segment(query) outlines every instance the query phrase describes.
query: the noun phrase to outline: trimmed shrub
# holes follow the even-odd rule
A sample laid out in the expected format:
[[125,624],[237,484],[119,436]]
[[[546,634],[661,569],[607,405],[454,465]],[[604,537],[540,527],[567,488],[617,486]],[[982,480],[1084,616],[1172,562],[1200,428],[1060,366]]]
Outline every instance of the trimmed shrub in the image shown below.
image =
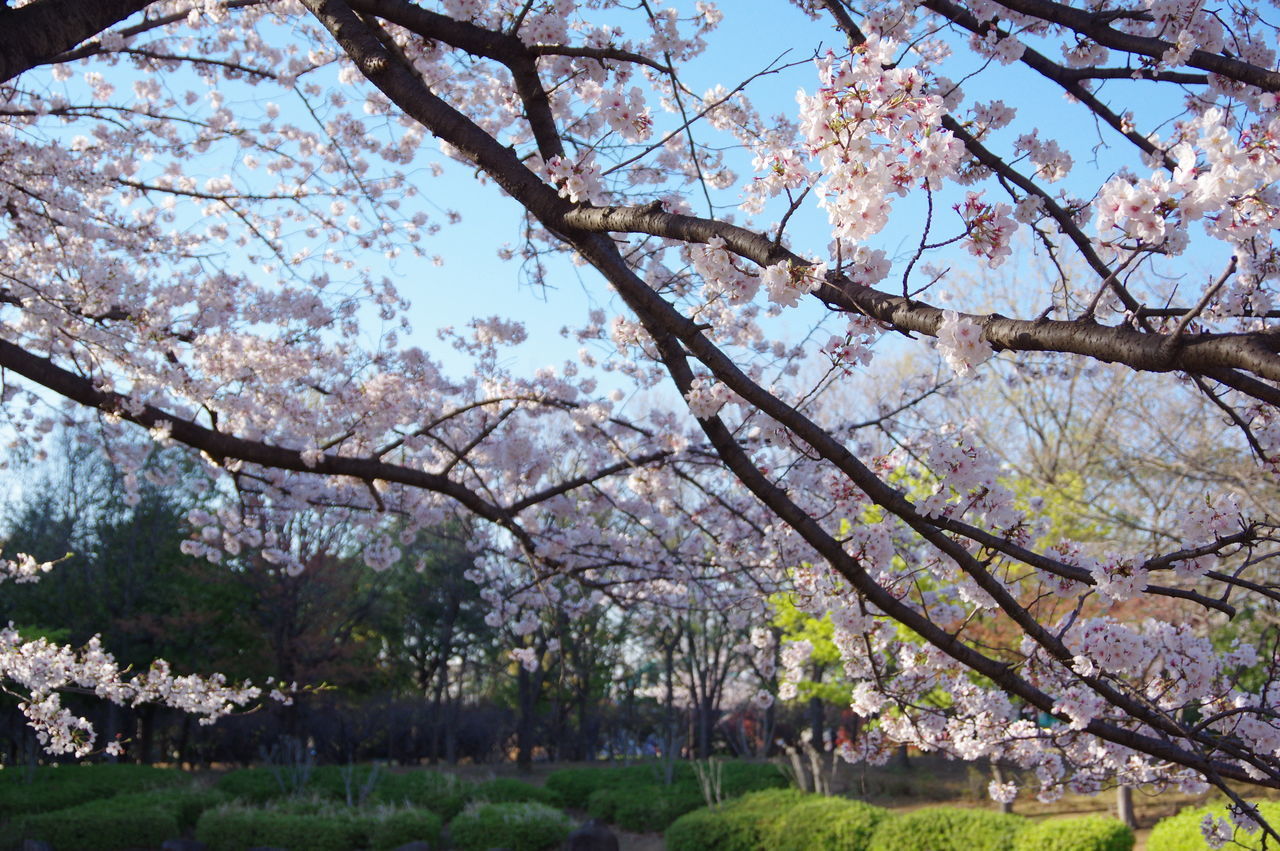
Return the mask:
[[[1201,823],[1207,814],[1217,818],[1229,818],[1226,803],[1220,803],[1212,806],[1183,810],[1176,815],[1162,820],[1156,824],[1148,838],[1146,848],[1150,851],[1202,851],[1208,846],[1201,831]],[[1235,851],[1255,851],[1261,848],[1263,832],[1249,834],[1236,828],[1234,836],[1235,845],[1228,845]],[[1257,804],[1263,817],[1274,825],[1280,822],[1280,802],[1251,802]]]
[[0,771],[0,818],[51,811],[79,805],[97,799],[156,788],[172,787],[188,783],[189,777],[178,770],[119,763],[43,766],[30,775],[22,769]]
[[448,823],[464,810],[470,798],[474,786],[452,775],[429,771],[415,771],[407,773],[388,774],[379,781],[369,802],[430,809]]
[[450,830],[453,846],[461,851],[482,851],[496,847],[504,847],[514,851],[542,851],[557,848],[565,841],[572,829],[572,823],[567,815],[546,805],[534,802],[485,804],[465,811],[451,823]]
[[[258,845],[284,847],[296,846],[303,837],[308,851],[346,851],[367,846],[372,826],[372,819],[343,813],[318,811],[313,813],[283,812],[276,809],[257,809],[236,805],[228,805],[204,812],[198,823],[195,836],[215,851],[240,851],[244,848]],[[304,802],[295,802],[294,809],[305,809]]]
[[[548,775],[545,787],[555,795],[555,803],[562,807],[586,810],[591,793],[601,789],[617,789],[663,785],[665,767],[655,762],[630,766],[606,766],[563,769]],[[691,785],[696,788],[697,782],[693,767],[690,763],[680,762],[673,767],[673,785]]]
[[259,767],[232,771],[220,777],[216,783],[216,788],[228,796],[240,801],[260,805],[285,796],[285,791],[270,769]]
[[868,847],[877,826],[890,815],[887,810],[859,801],[835,797],[811,797],[786,810],[772,825],[765,845],[774,851],[809,851],[813,849],[827,849],[843,851],[863,851]]
[[788,789],[792,784],[777,764],[764,762],[729,761],[722,764],[722,792],[727,797],[737,797],[750,792],[772,789]]
[[668,851],[752,851],[771,847],[768,843],[775,823],[789,811],[811,797],[796,789],[757,791],[733,800],[714,809],[706,808],[695,810],[676,819],[665,831],[665,841]]
[[550,805],[556,804],[557,796],[551,791],[514,778],[499,778],[475,786],[471,791],[471,799],[493,803],[503,803],[533,801]]
[[740,846],[732,844],[732,826],[722,811],[703,808],[683,815],[671,824],[664,833],[664,840],[667,851],[726,851]]
[[208,792],[156,790],[156,791],[99,798],[74,807],[16,818],[3,829],[4,844],[15,848],[24,838],[46,841],[60,851],[85,851],[157,847],[167,840],[180,835],[184,826],[194,823],[201,809],[216,802],[217,794]]
[[617,802],[620,796],[619,790],[608,788],[592,791],[587,800],[586,810],[590,818],[610,822],[615,820]]
[[1132,830],[1119,820],[1096,816],[1047,820],[1028,826],[1018,833],[1014,841],[1014,851],[1132,851],[1135,840]]
[[[462,811],[470,797],[472,785],[453,776],[432,771],[414,771],[406,773],[381,773],[365,803],[426,808],[440,816],[443,821],[449,821]],[[217,788],[229,796],[244,803],[261,806],[287,798],[285,790],[269,768],[251,768],[231,772],[218,779]],[[339,802],[346,802],[346,783],[340,766],[323,766],[314,771],[305,790],[310,796],[318,795]],[[358,765],[352,781],[354,794],[367,781],[371,767]]]
[[1022,817],[984,810],[938,807],[919,810],[883,820],[877,827],[868,847],[870,851],[1012,851],[1015,835],[1027,824]]
[[370,846],[377,851],[386,851],[417,840],[423,840],[435,847],[438,841],[442,827],[442,821],[439,815],[424,809],[406,809],[404,810],[389,810],[378,814],[369,835]]
[[633,832],[664,831],[671,823],[684,814],[705,806],[705,801],[700,791],[685,784],[679,784],[668,787],[652,785],[613,791],[613,819],[618,826]]

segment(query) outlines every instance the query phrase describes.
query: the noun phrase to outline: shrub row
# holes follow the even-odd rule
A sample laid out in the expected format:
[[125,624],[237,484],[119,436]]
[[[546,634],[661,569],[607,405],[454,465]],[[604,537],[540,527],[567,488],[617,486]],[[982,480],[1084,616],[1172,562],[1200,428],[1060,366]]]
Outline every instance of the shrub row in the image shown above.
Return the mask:
[[18,847],[25,838],[46,841],[59,851],[86,851],[156,847],[194,827],[203,812],[223,801],[223,796],[215,791],[188,789],[161,789],[145,792],[104,797],[60,810],[18,817],[9,822],[0,832],[5,847]]
[[[1201,829],[1202,822],[1207,815],[1216,818],[1229,818],[1226,804],[1221,803],[1196,809],[1184,810],[1176,815],[1162,820],[1155,825],[1147,841],[1147,851],[1201,851],[1208,846]],[[1233,842],[1227,846],[1235,851],[1255,851],[1262,848],[1262,832],[1249,833],[1235,828]],[[1262,816],[1274,826],[1280,823],[1280,802],[1259,802],[1258,806]]]
[[234,851],[253,846],[296,847],[300,841],[305,841],[305,847],[317,851],[347,851],[351,849],[392,849],[411,841],[424,840],[433,844],[438,841],[442,826],[441,817],[427,809],[400,809],[389,807],[354,809],[320,798],[282,801],[268,808],[258,808],[232,803],[208,811],[200,818],[195,835],[214,851]]
[[[585,809],[590,817],[605,820],[629,831],[648,831],[663,830],[677,818],[707,804],[693,765],[686,763],[676,764],[670,786],[663,783],[662,766],[650,764],[621,767],[600,767],[565,769],[548,775],[546,787],[553,797],[547,802],[577,809]],[[721,797],[730,800],[750,792],[788,787],[788,780],[775,765],[769,763],[725,762],[718,765]]]
[[[394,805],[429,809],[447,822],[461,812],[473,795],[472,785],[451,775],[428,771],[413,771],[406,773],[381,773],[373,778],[372,791],[364,803]],[[264,766],[230,772],[219,779],[216,788],[233,798],[247,804],[261,805],[289,797],[295,791],[287,774]],[[353,797],[370,780],[371,767],[356,767],[353,772],[337,766],[326,766],[313,769],[301,790],[305,794],[345,802],[350,784]]]
[[452,845],[460,851],[481,851],[499,847],[515,851],[544,851],[560,848],[572,830],[572,822],[566,814],[548,805],[536,802],[517,802],[511,803],[485,804],[470,808],[450,824]]
[[189,780],[181,771],[129,764],[103,764],[41,766],[30,772],[22,768],[7,769],[0,773],[0,818],[57,810],[112,796],[186,784]]
[[974,809],[928,808],[898,816],[864,802],[808,795],[791,789],[750,794],[714,809],[702,808],[679,818],[667,830],[665,836],[668,851],[799,851],[818,848],[845,851],[1131,851],[1134,841],[1133,833],[1118,821],[1096,817],[1067,819],[1031,824],[1021,817]]

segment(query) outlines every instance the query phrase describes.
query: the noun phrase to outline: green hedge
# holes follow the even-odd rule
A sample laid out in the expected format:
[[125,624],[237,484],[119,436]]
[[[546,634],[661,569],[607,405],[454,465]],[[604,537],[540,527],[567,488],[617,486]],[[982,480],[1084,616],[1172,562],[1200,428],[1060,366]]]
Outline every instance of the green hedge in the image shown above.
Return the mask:
[[722,792],[726,798],[740,796],[750,792],[772,789],[788,789],[791,785],[790,780],[776,764],[744,761],[727,761],[722,764]]
[[[665,767],[655,762],[629,766],[609,766],[587,767],[557,770],[548,775],[545,788],[554,794],[556,805],[577,809],[586,809],[592,792],[604,789],[617,789],[663,785]],[[674,766],[673,785],[690,784],[696,787],[697,781],[692,764],[681,762]]]
[[486,804],[469,809],[457,817],[449,826],[453,846],[461,851],[484,851],[491,848],[501,847],[516,851],[544,851],[557,848],[565,841],[573,827],[567,815],[549,806],[535,802]]
[[347,814],[284,812],[274,809],[251,808],[240,805],[230,805],[204,812],[197,825],[196,837],[215,851],[239,851],[250,846],[274,846],[287,848],[297,844],[304,837],[308,851],[347,851],[351,849],[367,847],[371,825],[365,820]]
[[[1203,851],[1207,846],[1201,830],[1201,824],[1206,814],[1219,818],[1229,818],[1226,803],[1221,803],[1205,807],[1184,810],[1176,815],[1162,820],[1155,825],[1147,841],[1147,851]],[[1261,848],[1262,831],[1249,834],[1237,829],[1234,836],[1235,845],[1227,846],[1235,851],[1255,851]],[[1253,802],[1258,804],[1262,816],[1274,826],[1280,826],[1280,802]]]
[[769,843],[775,823],[791,809],[807,800],[810,796],[797,790],[785,789],[750,793],[714,808],[699,809],[684,815],[674,821],[664,833],[667,851],[753,851],[771,847]]
[[844,851],[864,851],[869,845],[878,825],[891,815],[887,810],[859,801],[836,797],[813,796],[788,809],[771,826],[766,846],[774,851],[810,851],[814,849],[828,849]]
[[617,789],[604,788],[591,792],[587,800],[586,809],[587,813],[590,818],[612,823],[616,816],[616,806],[620,796]]
[[387,851],[416,840],[423,840],[435,847],[439,839],[442,827],[441,817],[435,813],[424,809],[407,809],[387,812],[376,821],[369,835],[369,844],[376,851]]
[[1043,821],[1027,827],[1018,833],[1014,842],[1014,851],[1132,851],[1135,840],[1132,830],[1120,821],[1099,816],[1080,817]]
[[621,828],[635,832],[654,832],[664,830],[680,816],[704,806],[706,802],[700,791],[685,784],[670,786],[645,786],[622,790],[612,790],[613,821]]
[[[585,809],[590,817],[612,822],[628,831],[662,831],[677,818],[707,804],[693,764],[681,762],[675,766],[672,785],[661,784],[664,767],[656,762],[633,766],[606,766],[560,770],[549,775],[545,788],[555,796],[548,802],[575,809]],[[785,788],[790,785],[784,774],[774,764],[740,761],[724,761],[719,764],[721,795],[728,800],[750,792]]]
[[271,771],[266,768],[250,768],[232,771],[220,777],[216,783],[216,788],[230,797],[247,803],[264,804],[284,796],[285,792]]
[[94,799],[78,806],[15,818],[0,831],[5,846],[15,847],[27,838],[46,841],[61,851],[80,849],[119,849],[160,846],[165,840],[180,836],[184,830],[194,826],[202,812],[218,804],[223,797],[214,791],[166,789]]
[[868,847],[869,851],[1012,851],[1015,836],[1027,824],[1022,817],[984,810],[940,807],[919,810],[884,820],[878,825]]
[[532,801],[554,806],[558,799],[557,795],[550,790],[513,778],[499,778],[475,786],[471,791],[471,800],[495,803],[507,803]]
[[[414,771],[406,773],[393,773],[381,771],[366,804],[386,804],[430,809],[447,822],[461,812],[470,798],[472,785],[453,776],[432,771]],[[285,798],[285,792],[269,768],[251,768],[231,772],[218,779],[217,788],[231,797],[248,804],[263,805]],[[346,786],[340,766],[324,766],[314,770],[304,791],[311,795],[320,795],[335,801],[346,802]],[[372,769],[368,766],[357,766],[352,783],[356,794],[367,780]]]
[[234,804],[207,811],[201,818],[196,829],[196,836],[214,851],[234,851],[256,845],[297,847],[301,841],[309,851],[345,851],[349,849],[392,849],[411,841],[424,840],[434,845],[439,839],[443,823],[440,816],[426,809],[366,808],[351,808],[320,796],[311,796],[278,801],[266,807],[256,807]]
[[57,810],[85,803],[92,800],[151,789],[177,786],[189,783],[189,777],[178,770],[120,763],[116,764],[98,764],[42,766],[30,774],[21,767],[0,770],[0,818]]

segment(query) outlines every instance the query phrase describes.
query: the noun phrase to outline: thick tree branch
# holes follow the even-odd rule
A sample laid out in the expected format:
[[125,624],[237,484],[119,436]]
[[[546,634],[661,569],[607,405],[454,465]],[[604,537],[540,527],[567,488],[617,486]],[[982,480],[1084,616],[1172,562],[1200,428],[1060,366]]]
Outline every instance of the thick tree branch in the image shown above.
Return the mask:
[[43,64],[145,8],[152,0],[37,0],[18,9],[0,10],[0,84],[38,65]]

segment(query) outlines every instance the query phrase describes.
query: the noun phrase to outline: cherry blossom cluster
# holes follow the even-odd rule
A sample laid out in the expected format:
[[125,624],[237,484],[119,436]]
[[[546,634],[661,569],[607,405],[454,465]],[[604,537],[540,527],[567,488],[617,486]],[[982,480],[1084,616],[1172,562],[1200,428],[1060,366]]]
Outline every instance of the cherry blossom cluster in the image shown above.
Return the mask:
[[959,141],[939,124],[943,111],[942,98],[928,92],[928,74],[897,62],[897,43],[872,37],[845,60],[831,55],[820,60],[821,89],[817,95],[803,98],[801,105],[802,133],[823,174],[820,186],[834,236],[852,251],[860,242],[884,229],[892,208],[891,199],[921,185],[939,189],[943,181],[955,177],[964,150]]
[[992,356],[993,350],[989,343],[984,339],[982,327],[971,318],[952,310],[945,310],[938,328],[936,346],[946,362],[958,376],[965,376],[972,372],[974,368]]
[[[79,651],[41,639],[24,640],[12,625],[0,630],[0,676],[21,700],[20,707],[47,752],[81,757],[95,751],[96,735],[90,722],[62,706],[59,691],[71,688],[90,691],[97,696],[124,705],[158,703],[198,715],[202,723],[213,723],[217,718],[249,705],[262,695],[261,689],[247,684],[230,686],[223,677],[174,676],[165,662],[157,659],[147,671],[127,677],[95,636]],[[108,743],[107,748],[119,753],[118,743]]]

